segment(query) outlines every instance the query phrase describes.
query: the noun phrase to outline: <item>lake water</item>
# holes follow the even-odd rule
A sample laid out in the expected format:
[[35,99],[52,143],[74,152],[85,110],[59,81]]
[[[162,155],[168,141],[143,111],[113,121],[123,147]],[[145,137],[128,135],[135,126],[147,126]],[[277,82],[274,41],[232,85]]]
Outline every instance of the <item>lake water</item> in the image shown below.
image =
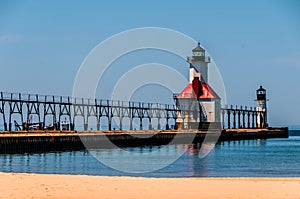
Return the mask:
[[[73,151],[49,153],[11,155],[0,155],[0,172],[7,172],[45,173],[60,174],[77,174],[94,175],[117,176],[135,176],[158,177],[296,177],[300,177],[300,136],[292,136],[287,139],[254,140],[246,141],[233,141],[220,143],[204,158],[199,158],[199,146],[191,145],[171,145],[163,147],[154,146],[117,149],[104,149],[91,151],[95,154],[106,164],[110,166],[106,166],[95,158],[87,151]],[[179,155],[183,153],[177,160],[170,164],[164,162]],[[166,167],[150,172],[145,173],[143,172],[160,168],[162,165]],[[114,169],[109,167],[112,165],[119,170]],[[130,171],[129,173],[123,171]]]

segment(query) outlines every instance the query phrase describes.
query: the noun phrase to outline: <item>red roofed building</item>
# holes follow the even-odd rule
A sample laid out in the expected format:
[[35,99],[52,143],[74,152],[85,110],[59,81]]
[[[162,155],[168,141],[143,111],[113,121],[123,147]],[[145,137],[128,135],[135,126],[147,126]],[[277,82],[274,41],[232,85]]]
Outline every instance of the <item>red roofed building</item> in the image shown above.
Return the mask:
[[176,123],[179,129],[194,129],[211,128],[212,126],[216,126],[216,124],[220,124],[221,100],[217,94],[208,84],[208,65],[210,62],[210,57],[205,55],[205,50],[201,47],[199,42],[198,45],[193,51],[192,49],[193,55],[192,57],[188,57],[188,61],[190,65],[190,83],[174,98],[179,111],[178,116]]
[[[202,90],[203,94],[198,98],[201,99],[219,99],[219,97],[212,89],[208,84],[204,83],[202,83]],[[191,83],[187,85],[181,93],[177,95],[177,98],[196,98],[196,96],[195,92],[193,88],[193,84]]]

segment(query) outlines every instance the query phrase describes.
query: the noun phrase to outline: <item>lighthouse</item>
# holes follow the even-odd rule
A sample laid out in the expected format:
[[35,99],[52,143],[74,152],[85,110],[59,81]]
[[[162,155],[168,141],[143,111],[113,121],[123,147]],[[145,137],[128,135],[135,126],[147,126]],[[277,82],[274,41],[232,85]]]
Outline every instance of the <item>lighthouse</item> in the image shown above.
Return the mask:
[[209,86],[208,81],[208,72],[210,60],[210,57],[206,55],[206,51],[200,46],[199,42],[196,47],[192,51],[192,56],[187,58],[187,62],[189,63],[189,84],[178,94],[174,94],[174,99],[177,107],[187,107],[189,108],[181,113],[185,115],[178,115],[176,122],[176,126],[180,129],[207,129],[213,127],[218,129],[220,122],[221,99],[213,89]]
[[263,128],[268,126],[267,123],[267,107],[266,90],[261,86],[256,90],[257,100],[256,98],[257,106],[257,111],[261,111],[263,113],[257,115],[257,123],[258,127]]

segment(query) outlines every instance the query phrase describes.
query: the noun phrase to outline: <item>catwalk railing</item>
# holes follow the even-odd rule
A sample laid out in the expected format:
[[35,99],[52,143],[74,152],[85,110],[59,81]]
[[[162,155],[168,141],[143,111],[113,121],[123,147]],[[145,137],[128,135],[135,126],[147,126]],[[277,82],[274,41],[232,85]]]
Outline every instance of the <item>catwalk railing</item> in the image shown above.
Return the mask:
[[[13,130],[13,122],[15,126],[15,130],[45,129],[58,130],[63,130],[68,124],[68,129],[73,130],[80,126],[85,130],[89,129],[90,121],[94,117],[96,131],[102,129],[101,126],[107,126],[108,131],[113,129],[113,119],[119,129],[123,129],[125,117],[128,120],[130,130],[134,130],[133,123],[138,123],[138,128],[141,130],[146,127],[143,124],[143,119],[147,119],[147,129],[151,130],[154,128],[153,123],[154,118],[157,122],[156,129],[165,129],[176,128],[176,121],[178,117],[184,118],[191,117],[195,117],[194,110],[190,110],[186,107],[166,104],[153,103],[131,102],[118,101],[95,99],[93,100],[89,99],[58,96],[49,96],[33,94],[10,93],[0,92],[0,124],[5,131],[9,131]],[[258,116],[264,118],[265,112],[253,110],[231,108],[221,108],[223,128],[235,128],[242,127],[255,128],[262,127],[257,120]],[[76,124],[76,117],[81,117],[82,124]],[[104,119],[108,121],[105,125],[100,121]],[[165,121],[162,127],[161,120]],[[47,127],[45,123],[51,123]],[[61,119],[65,116],[65,120]],[[247,124],[245,122],[247,116]]]
[[230,107],[222,108],[221,109],[221,114],[223,129],[228,128],[226,129],[246,128],[264,128],[268,126],[266,119],[266,111],[260,111],[255,109],[257,108],[250,107],[244,106],[246,107],[240,106],[242,107],[235,106],[235,107],[231,105]]

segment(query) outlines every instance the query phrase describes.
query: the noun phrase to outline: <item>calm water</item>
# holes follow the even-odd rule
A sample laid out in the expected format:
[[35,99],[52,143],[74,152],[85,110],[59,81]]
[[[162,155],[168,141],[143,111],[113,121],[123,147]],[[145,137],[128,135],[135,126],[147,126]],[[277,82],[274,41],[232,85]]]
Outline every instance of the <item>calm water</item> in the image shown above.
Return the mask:
[[300,137],[293,136],[288,139],[278,139],[224,142],[216,146],[210,154],[204,158],[199,158],[198,154],[199,150],[197,146],[181,145],[175,145],[164,147],[148,147],[126,148],[125,150],[115,149],[105,149],[92,151],[104,160],[112,162],[124,168],[135,171],[141,170],[141,168],[155,168],[168,158],[185,151],[181,157],[171,164],[166,167],[153,172],[136,174],[117,171],[106,166],[98,161],[87,151],[63,152],[36,154],[6,155],[0,155],[0,172],[7,172],[47,173],[62,174],[107,175],[105,176],[118,175],[164,177],[179,177],[236,176],[252,177],[256,176],[291,177],[296,176],[300,177]]

